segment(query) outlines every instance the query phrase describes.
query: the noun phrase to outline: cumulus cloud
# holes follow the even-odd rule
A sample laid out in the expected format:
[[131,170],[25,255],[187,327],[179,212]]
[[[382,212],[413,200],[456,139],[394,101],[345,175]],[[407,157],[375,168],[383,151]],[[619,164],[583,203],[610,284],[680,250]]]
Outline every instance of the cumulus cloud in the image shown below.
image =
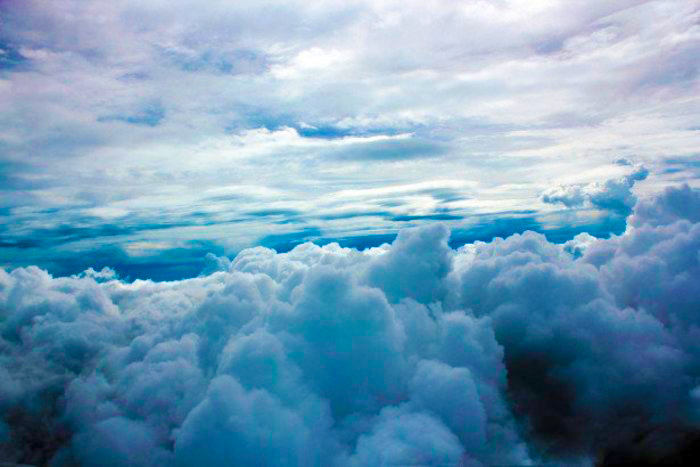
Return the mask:
[[696,190],[691,189],[687,184],[679,188],[668,188],[660,195],[648,200],[642,200],[637,206],[630,222],[634,225],[642,225],[646,224],[655,226],[672,224],[676,221],[684,219],[694,223],[700,222],[700,199],[697,195]]
[[556,245],[534,232],[449,248],[449,231],[440,225],[402,231],[393,244],[361,251],[332,244],[321,247],[307,242],[284,254],[262,247],[245,250],[232,260],[209,257],[206,275],[173,282],[121,281],[108,269],[70,277],[53,277],[37,267],[0,270],[0,460],[37,465],[400,465],[498,465],[672,462],[690,454],[700,440],[700,350],[697,346],[700,266],[700,191],[684,186],[638,202],[626,233],[603,240],[581,235],[567,245]]
[[542,195],[542,199],[545,203],[554,204],[562,204],[568,208],[580,207],[587,203],[596,208],[606,210],[614,211],[627,216],[636,204],[637,199],[632,190],[636,182],[646,179],[650,172],[643,166],[638,166],[631,174],[618,178],[608,180],[602,183],[595,182],[587,184],[559,185],[548,190]]

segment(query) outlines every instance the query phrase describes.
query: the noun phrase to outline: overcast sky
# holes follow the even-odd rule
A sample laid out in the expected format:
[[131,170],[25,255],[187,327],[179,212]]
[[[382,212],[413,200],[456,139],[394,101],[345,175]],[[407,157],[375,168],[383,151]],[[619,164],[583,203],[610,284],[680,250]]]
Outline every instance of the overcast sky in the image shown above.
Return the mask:
[[530,229],[548,232],[563,241],[583,230],[604,235],[624,230],[624,219],[637,199],[678,181],[699,187],[700,99],[700,2],[693,0],[651,1],[397,1],[170,1],[2,0],[0,8],[0,264],[9,267],[37,263],[57,273],[75,273],[89,266],[125,268],[122,274],[148,277],[169,264],[169,278],[197,274],[206,251],[232,256],[245,247],[261,244],[283,250],[305,239],[361,246],[381,244],[403,227],[442,220],[453,229],[453,241],[492,237]]

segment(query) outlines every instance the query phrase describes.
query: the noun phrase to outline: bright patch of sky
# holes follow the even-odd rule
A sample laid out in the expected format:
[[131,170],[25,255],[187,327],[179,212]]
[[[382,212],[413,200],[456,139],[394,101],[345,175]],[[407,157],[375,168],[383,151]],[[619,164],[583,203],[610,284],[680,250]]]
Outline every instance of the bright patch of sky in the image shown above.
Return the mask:
[[284,249],[308,238],[322,243],[337,239],[359,246],[381,243],[405,226],[442,221],[469,240],[529,229],[550,232],[564,241],[585,229],[604,235],[624,229],[624,217],[637,198],[682,181],[699,187],[700,107],[700,2],[696,1],[423,1],[162,1],[10,0],[0,4],[0,266],[39,264],[60,273],[73,273],[91,266],[131,267],[134,275],[146,276],[167,265],[174,277],[196,273],[206,252],[231,255],[245,247],[260,244]]

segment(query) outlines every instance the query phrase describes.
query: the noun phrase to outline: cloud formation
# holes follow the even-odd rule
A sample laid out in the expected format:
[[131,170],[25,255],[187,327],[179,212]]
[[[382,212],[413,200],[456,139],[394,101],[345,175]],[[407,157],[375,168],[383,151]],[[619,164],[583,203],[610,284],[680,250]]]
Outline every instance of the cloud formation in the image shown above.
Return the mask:
[[700,351],[697,346],[700,266],[700,192],[683,185],[637,204],[626,233],[605,240],[580,236],[570,245],[555,245],[533,231],[453,249],[448,246],[449,230],[440,225],[402,231],[392,244],[364,250],[306,243],[284,254],[262,247],[244,250],[233,260],[209,257],[206,275],[176,282],[120,281],[109,268],[72,277],[53,277],[36,266],[0,272],[0,459],[37,465],[360,465],[470,465],[581,464],[633,462],[670,462],[696,449],[700,440]]
[[[62,275],[71,261],[90,256],[99,245],[125,250],[132,244],[169,243],[172,250],[192,241],[227,241],[228,254],[258,244],[268,235],[285,235],[315,227],[333,238],[392,233],[407,226],[468,216],[528,209],[548,211],[552,207],[533,202],[548,186],[611,179],[620,171],[612,162],[624,157],[646,164],[660,188],[679,181],[698,186],[697,160],[700,83],[696,58],[700,53],[698,0],[591,0],[574,5],[564,0],[458,2],[443,0],[254,1],[128,0],[109,2],[98,0],[4,0],[0,2],[0,190],[0,264],[16,267],[36,264]],[[633,204],[624,184],[600,188],[605,196],[589,198],[607,209],[627,211]],[[404,191],[401,196],[377,195],[385,187],[417,187],[423,184],[452,192]],[[558,198],[574,204],[590,199],[573,188]],[[151,263],[170,262],[152,250]],[[277,210],[278,216],[255,216],[262,210]],[[349,191],[361,194],[353,199],[343,198]],[[46,262],[47,247],[55,257]]]
[[629,215],[638,200],[632,191],[636,182],[646,179],[650,172],[643,166],[639,166],[631,173],[622,177],[608,180],[602,183],[595,182],[588,184],[561,185],[548,189],[542,196],[543,202],[551,204],[562,204],[568,208],[581,207],[587,203],[596,208],[614,211],[623,215]]

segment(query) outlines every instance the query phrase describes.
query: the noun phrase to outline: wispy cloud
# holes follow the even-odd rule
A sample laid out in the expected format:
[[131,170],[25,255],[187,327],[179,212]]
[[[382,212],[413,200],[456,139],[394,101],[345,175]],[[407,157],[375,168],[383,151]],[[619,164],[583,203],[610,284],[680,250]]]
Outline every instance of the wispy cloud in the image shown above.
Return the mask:
[[[55,232],[58,225],[86,226],[96,236],[116,223],[139,233],[117,241],[160,241],[158,229],[137,228],[135,220],[173,227],[171,234],[183,240],[230,237],[239,248],[255,244],[264,234],[287,235],[279,226],[301,222],[343,238],[378,229],[395,232],[404,221],[528,209],[551,210],[538,196],[555,185],[590,185],[621,176],[615,161],[623,157],[649,168],[651,177],[633,189],[645,193],[677,180],[698,184],[692,162],[697,154],[698,80],[693,58],[700,48],[697,2],[646,1],[592,2],[575,6],[562,2],[364,2],[246,2],[209,2],[195,7],[191,2],[89,2],[68,0],[63,2],[13,1],[1,3],[0,62],[0,138],[5,242],[31,243],[34,232]],[[434,192],[382,195],[382,188],[462,180],[464,187],[436,186]],[[252,216],[246,213],[268,210],[289,211],[278,216]],[[365,212],[374,222],[359,222],[363,217],[342,214]],[[346,198],[344,194],[364,191],[365,197]]]

